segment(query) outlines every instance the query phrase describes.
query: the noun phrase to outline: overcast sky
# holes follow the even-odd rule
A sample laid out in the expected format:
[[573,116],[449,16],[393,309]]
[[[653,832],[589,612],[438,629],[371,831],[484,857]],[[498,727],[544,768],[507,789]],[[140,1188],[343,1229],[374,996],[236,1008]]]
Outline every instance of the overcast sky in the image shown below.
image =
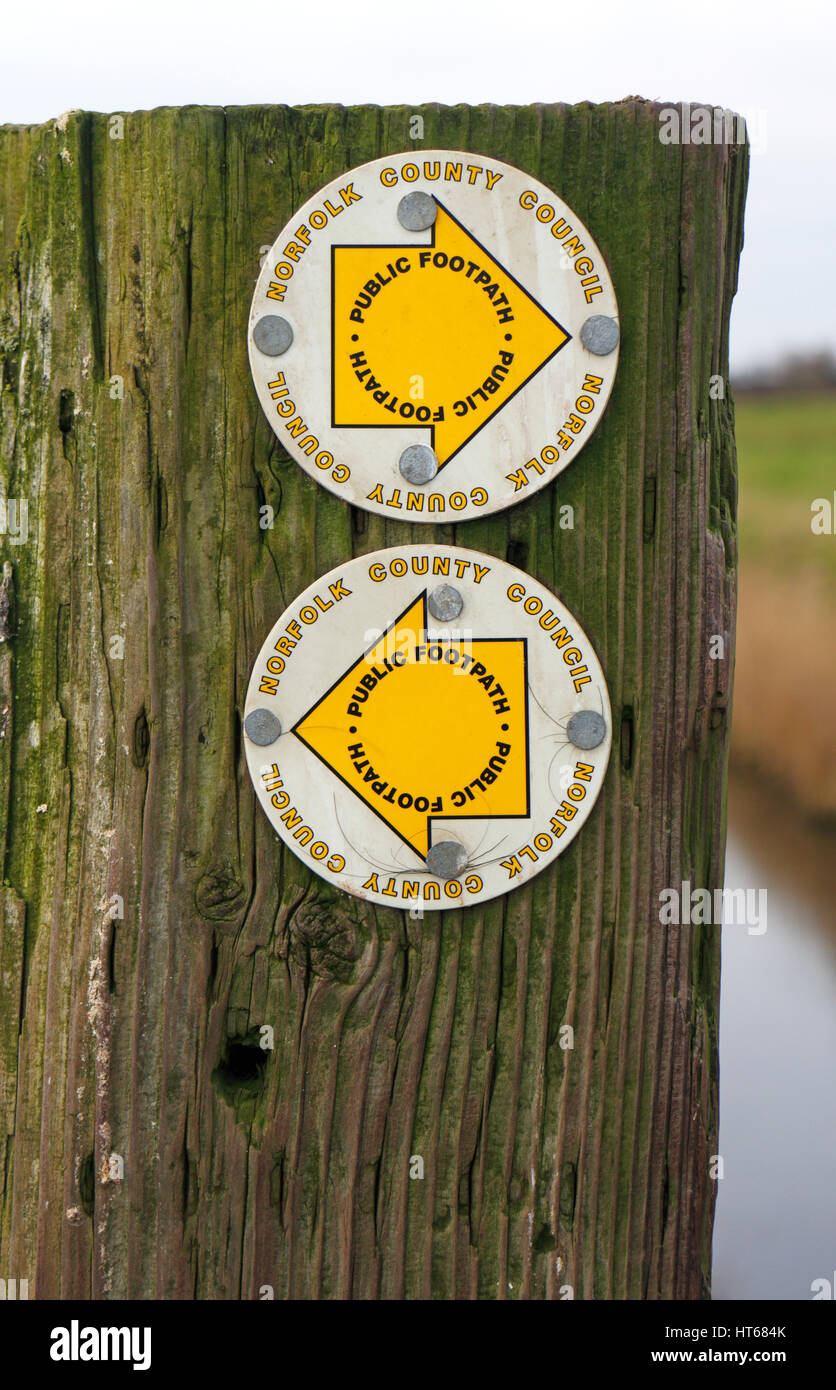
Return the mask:
[[834,243],[836,239],[833,109],[836,25],[832,0],[726,0],[712,5],[691,0],[593,0],[589,3],[476,0],[340,0],[256,4],[251,0],[141,0],[88,0],[15,2],[4,5],[0,59],[0,123],[42,122],[71,108],[120,111],[164,105],[334,102],[395,104],[614,100],[633,94],[666,101],[702,101],[744,112],[755,135],[740,286],[732,317],[732,367],[737,370],[772,361],[785,350],[836,349]]

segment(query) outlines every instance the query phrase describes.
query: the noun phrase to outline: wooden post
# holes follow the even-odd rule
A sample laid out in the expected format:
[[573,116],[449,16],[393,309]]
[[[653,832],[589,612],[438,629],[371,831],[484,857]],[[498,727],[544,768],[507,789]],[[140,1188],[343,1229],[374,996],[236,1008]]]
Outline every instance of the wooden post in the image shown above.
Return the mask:
[[[659,106],[631,99],[604,106],[165,109],[116,117],[75,112],[45,126],[0,130],[0,481],[19,528],[2,536],[4,640],[0,644],[0,843],[3,847],[0,1060],[0,1271],[42,1298],[707,1298],[717,1129],[718,928],[661,925],[661,889],[722,885],[728,714],[735,600],[735,459],[727,374],[728,322],[741,244],[747,153],[743,144],[662,144]],[[351,165],[421,146],[479,151],[523,168],[557,191],[589,226],[609,262],[619,298],[623,353],[607,416],[582,454],[554,485],[498,515],[456,526],[418,527],[349,509],[282,453],[256,401],[247,361],[245,327],[260,255],[301,201]],[[595,644],[608,679],[616,729],[606,787],[579,839],[534,882],[484,906],[411,919],[339,894],[283,849],[256,804],[243,757],[240,715],[252,662],[270,626],[299,590],[344,559],[389,544],[454,540],[516,563],[559,593]],[[725,660],[710,659],[710,635],[726,634]],[[558,503],[574,507],[574,530],[558,526]],[[423,116],[424,141],[409,139],[412,115]]]

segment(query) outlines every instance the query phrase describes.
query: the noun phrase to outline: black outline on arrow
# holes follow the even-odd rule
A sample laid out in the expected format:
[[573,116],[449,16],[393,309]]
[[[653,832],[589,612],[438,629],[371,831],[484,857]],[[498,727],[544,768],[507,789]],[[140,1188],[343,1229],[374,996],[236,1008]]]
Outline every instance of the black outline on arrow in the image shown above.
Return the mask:
[[[332,684],[298,720],[290,731],[364,806],[381,819],[389,831],[395,835],[420,859],[426,862],[426,855],[422,855],[411,842],[396,829],[383,813],[379,811],[298,732],[299,728],[345,678],[396,626],[415,605],[417,597],[422,599],[423,613],[423,630],[426,634],[428,626],[428,589],[424,588],[423,594],[416,595],[390,624]],[[517,641],[523,644],[524,684],[523,722],[525,745],[525,779],[526,809],[524,813],[504,815],[455,815],[427,816],[427,834],[428,852],[432,845],[432,821],[437,820],[488,820],[529,819],[531,806],[530,784],[531,772],[529,746],[528,694],[528,639],[524,637],[475,637],[471,640],[487,643]]]
[[[482,429],[493,422],[512,399],[562,350],[573,340],[573,335],[552,315],[463,223],[458,220],[434,194],[433,200],[470,240],[492,260],[521,292],[566,336],[563,342],[529,374],[488,418],[475,428],[444,462],[439,464],[438,473],[469,444]],[[331,244],[331,429],[421,429],[430,431],[432,447],[435,446],[435,425],[411,421],[375,424],[338,424],[335,419],[335,285],[334,269],[335,253],[338,249],[356,249],[405,250],[435,246],[436,223],[433,222],[431,240],[427,243],[378,244],[374,243]]]

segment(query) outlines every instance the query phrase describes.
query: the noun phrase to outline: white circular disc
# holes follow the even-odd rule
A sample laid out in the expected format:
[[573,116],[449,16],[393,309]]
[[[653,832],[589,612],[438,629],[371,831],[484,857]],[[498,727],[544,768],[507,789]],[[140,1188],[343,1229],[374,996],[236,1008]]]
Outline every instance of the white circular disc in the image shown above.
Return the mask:
[[[308,866],[343,890],[390,907],[434,910],[483,902],[526,882],[572,842],[594,805],[605,775],[611,743],[611,711],[603,672],[587,635],[553,593],[521,571],[493,557],[459,547],[407,545],[352,559],[314,582],[280,617],[265,641],[252,671],[244,713],[246,754],[257,797],[278,835]],[[446,604],[453,588],[463,603],[458,617],[447,625],[431,616],[437,588]],[[566,725],[580,710],[586,713],[572,723],[578,745],[601,740],[592,748],[570,744]]]
[[[390,156],[355,168],[329,184],[295,213],[265,258],[252,303],[248,336],[251,367],[260,402],[281,444],[311,477],[351,503],[388,517],[435,523],[490,514],[527,497],[552,479],[576,457],[596,428],[608,401],[618,362],[618,312],[614,288],[601,251],[573,211],[553,192],[521,170],[485,156],[439,150]],[[414,444],[433,449],[439,470],[424,483],[401,472],[400,456]]]

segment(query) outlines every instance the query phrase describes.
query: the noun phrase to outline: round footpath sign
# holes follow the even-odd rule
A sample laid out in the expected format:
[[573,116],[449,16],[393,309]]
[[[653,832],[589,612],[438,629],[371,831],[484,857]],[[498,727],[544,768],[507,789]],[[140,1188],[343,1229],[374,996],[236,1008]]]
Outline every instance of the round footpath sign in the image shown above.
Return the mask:
[[431,911],[486,901],[529,880],[571,843],[591,811],[605,776],[611,741],[611,713],[604,676],[589,638],[553,593],[521,571],[491,556],[458,547],[409,545],[353,559],[317,580],[280,617],[261,648],[250,681],[243,718],[248,766],[261,805],[280,838],[310,867],[343,890],[385,905]]
[[551,191],[519,169],[481,155],[437,150],[386,157],[351,170],[320,191],[293,216],[265,258],[252,303],[249,328],[250,362],[260,402],[282,446],[314,478],[354,505],[391,517],[421,522],[473,518],[523,500],[567,466],[591,437],[605,409],[617,368],[619,335],[617,299],[602,253],[576,214]]

